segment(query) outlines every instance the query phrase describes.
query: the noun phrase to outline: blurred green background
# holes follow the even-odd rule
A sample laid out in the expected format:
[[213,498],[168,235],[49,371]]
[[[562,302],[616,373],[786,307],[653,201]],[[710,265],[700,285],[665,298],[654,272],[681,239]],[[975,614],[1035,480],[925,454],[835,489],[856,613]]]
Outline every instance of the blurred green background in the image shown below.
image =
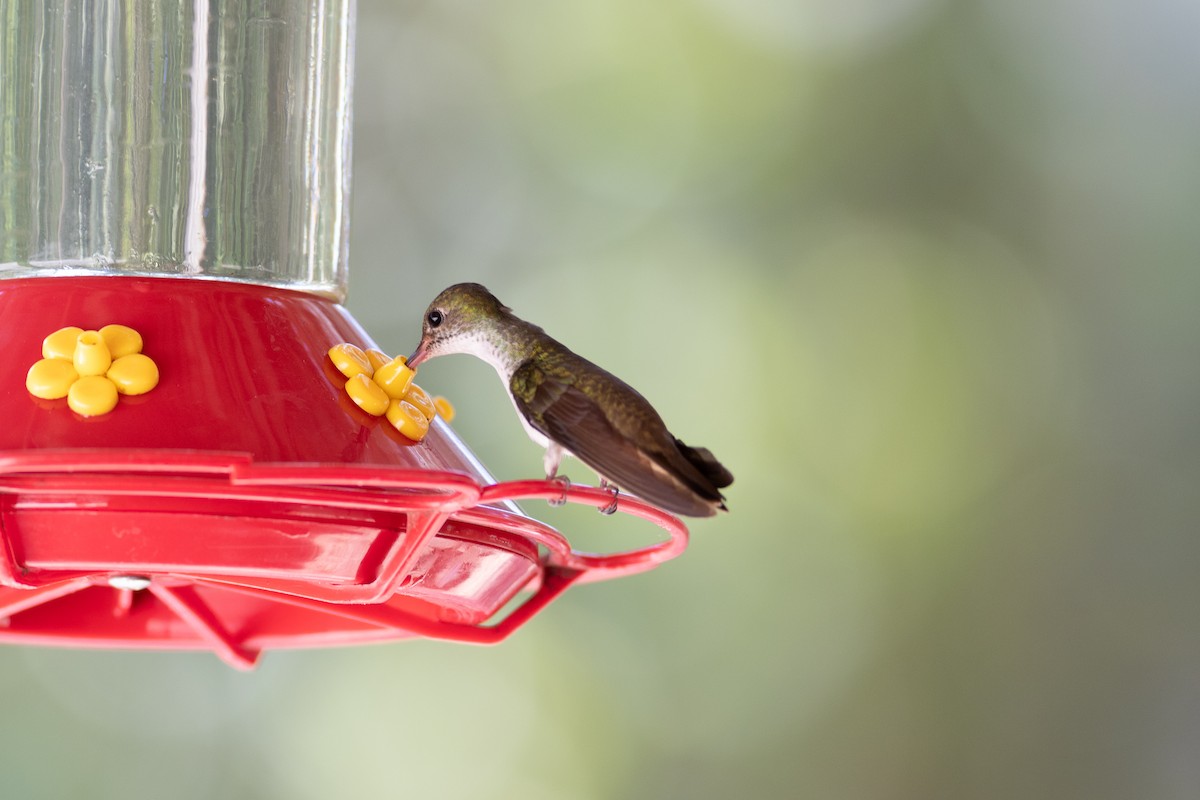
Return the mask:
[[[409,352],[426,302],[452,281],[482,281],[514,309],[641,389],[685,441],[710,447],[736,474],[728,515],[695,523],[684,557],[640,577],[574,588],[507,643],[493,649],[426,642],[268,654],[255,673],[238,674],[207,654],[98,653],[10,647],[0,650],[6,797],[773,798],[1195,798],[1200,792],[1200,559],[1198,469],[1200,242],[1200,5],[1170,0],[1131,4],[1107,0],[496,0],[492,2],[359,0],[350,309],[387,352]],[[500,479],[537,475],[541,464],[489,367],[462,356],[422,367],[423,385],[456,401],[456,428]],[[589,546],[627,546],[650,533],[635,521],[544,508],[529,508]],[[567,474],[592,482],[588,469],[568,461]]]

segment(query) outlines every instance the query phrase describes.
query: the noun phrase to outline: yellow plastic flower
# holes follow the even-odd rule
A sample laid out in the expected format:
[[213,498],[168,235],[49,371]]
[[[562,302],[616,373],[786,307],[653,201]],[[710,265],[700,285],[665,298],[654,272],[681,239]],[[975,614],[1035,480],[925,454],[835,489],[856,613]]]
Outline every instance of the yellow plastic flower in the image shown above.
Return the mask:
[[433,418],[443,411],[442,416],[449,420],[453,415],[453,407],[443,398],[431,399],[427,393],[413,382],[416,370],[408,366],[404,356],[393,358],[375,349],[365,350],[348,343],[341,343],[330,348],[327,355],[340,373],[346,378],[345,391],[360,409],[373,416],[384,416],[403,435],[415,441],[423,439]]
[[106,325],[97,331],[71,326],[62,328],[48,335],[42,342],[42,359],[36,362],[27,373],[26,388],[35,397],[51,400],[66,397],[70,408],[82,416],[96,416],[108,413],[116,407],[119,395],[137,395],[147,393],[159,383],[158,367],[152,359],[141,353],[143,343],[141,335],[134,329],[121,325]]

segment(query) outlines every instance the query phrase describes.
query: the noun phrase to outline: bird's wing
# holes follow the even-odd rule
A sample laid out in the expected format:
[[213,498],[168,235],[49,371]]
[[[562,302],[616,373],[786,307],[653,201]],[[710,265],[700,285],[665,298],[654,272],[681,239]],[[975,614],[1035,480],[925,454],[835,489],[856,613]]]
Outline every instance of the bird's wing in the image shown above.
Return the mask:
[[675,448],[673,438],[663,431],[670,443],[669,450],[655,453],[655,447],[639,448],[628,434],[618,428],[599,405],[570,378],[549,374],[528,360],[514,372],[510,385],[515,404],[531,426],[590,466],[609,481],[661,507],[680,513],[703,516],[714,513],[714,502],[720,500],[720,494],[713,490],[705,491],[702,478],[694,466],[686,462]]

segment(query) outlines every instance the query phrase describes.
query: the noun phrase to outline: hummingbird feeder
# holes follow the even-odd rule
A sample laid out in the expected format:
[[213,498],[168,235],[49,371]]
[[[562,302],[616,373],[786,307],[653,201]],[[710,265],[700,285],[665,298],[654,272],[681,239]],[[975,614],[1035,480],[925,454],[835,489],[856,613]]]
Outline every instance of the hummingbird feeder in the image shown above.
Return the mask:
[[663,529],[653,544],[605,556],[577,552],[561,532],[525,514],[514,501],[540,499],[606,507],[613,497],[605,490],[538,479],[497,483],[445,422],[435,418],[419,443],[354,404],[327,353],[338,342],[375,346],[341,304],[346,289],[353,0],[279,4],[266,15],[255,3],[101,1],[82,4],[22,4],[9,13],[0,54],[0,344],[0,642],[109,648],[210,649],[234,667],[251,668],[265,649],[339,645],[423,637],[479,643],[500,642],[573,584],[648,570],[684,551],[688,532],[678,519],[630,496],[620,496],[617,508]]

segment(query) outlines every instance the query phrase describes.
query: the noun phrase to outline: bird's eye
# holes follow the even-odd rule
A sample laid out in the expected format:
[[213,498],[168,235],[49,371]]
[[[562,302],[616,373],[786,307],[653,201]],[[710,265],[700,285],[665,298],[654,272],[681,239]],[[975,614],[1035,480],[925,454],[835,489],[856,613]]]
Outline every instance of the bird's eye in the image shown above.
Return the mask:
[[428,313],[427,317],[427,321],[430,327],[435,328],[441,325],[444,320],[443,313],[437,310],[433,310]]

